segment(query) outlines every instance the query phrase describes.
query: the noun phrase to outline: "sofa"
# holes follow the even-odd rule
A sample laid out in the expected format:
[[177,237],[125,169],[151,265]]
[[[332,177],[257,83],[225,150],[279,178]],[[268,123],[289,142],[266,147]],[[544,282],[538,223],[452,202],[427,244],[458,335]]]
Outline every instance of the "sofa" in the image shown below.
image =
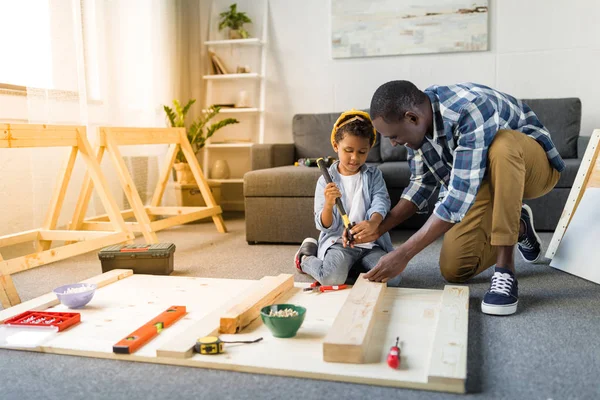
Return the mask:
[[[321,171],[315,167],[294,166],[294,162],[301,158],[312,157],[336,156],[329,142],[331,129],[340,113],[325,113],[321,114],[299,114],[294,116],[292,125],[293,143],[255,144],[251,150],[252,170],[244,175],[244,186],[246,239],[249,244],[262,243],[300,243],[306,237],[317,238],[319,233],[315,228],[313,215],[314,190]],[[566,168],[555,188],[543,197],[524,201],[532,207],[536,229],[549,232],[555,229],[567,199],[589,140],[589,136],[580,136],[581,116],[581,101],[577,98],[556,99],[524,99],[548,129],[559,152],[566,164]],[[367,163],[377,165],[382,172],[393,206],[397,203],[404,189],[408,185],[411,174],[406,160],[407,152],[403,146],[393,147],[389,140],[378,135],[376,143],[369,153]],[[432,211],[437,198],[436,194],[430,200],[428,213],[415,215],[395,229],[419,229]]]

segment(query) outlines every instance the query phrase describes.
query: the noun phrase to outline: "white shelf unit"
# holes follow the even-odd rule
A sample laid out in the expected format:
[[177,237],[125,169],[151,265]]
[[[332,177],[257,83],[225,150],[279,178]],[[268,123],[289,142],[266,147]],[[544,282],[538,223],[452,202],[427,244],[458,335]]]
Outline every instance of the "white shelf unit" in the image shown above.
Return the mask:
[[[223,87],[239,92],[240,88],[246,88],[250,85],[254,85],[250,102],[251,107],[245,108],[222,107],[218,117],[214,120],[220,120],[219,116],[239,119],[240,123],[232,127],[242,134],[235,135],[252,141],[224,142],[216,137],[222,132],[218,131],[213,138],[209,139],[203,149],[203,168],[208,177],[209,182],[229,184],[243,184],[243,173],[248,171],[250,167],[250,150],[254,143],[264,143],[265,117],[267,42],[269,1],[265,0],[261,2],[248,1],[246,6],[238,2],[238,10],[247,12],[254,22],[262,17],[256,33],[261,32],[260,37],[255,37],[231,40],[219,38],[220,35],[216,29],[218,22],[218,14],[228,7],[229,3],[217,0],[213,0],[211,4],[210,19],[207,39],[204,43],[208,66],[211,62],[210,52],[214,52],[220,59],[227,55],[245,56],[255,60],[259,67],[252,68],[255,72],[246,73],[212,74],[201,76],[205,83],[205,95],[204,108],[208,109],[214,103],[230,103],[230,101],[214,101],[214,97],[224,95]],[[230,166],[235,163],[237,168],[229,168],[233,171],[231,179],[211,179],[211,164],[217,158],[226,160]],[[230,204],[235,209],[243,209],[243,199],[228,199],[222,197],[221,204],[226,210]],[[259,15],[252,15],[252,10],[260,10]],[[228,65],[228,70],[235,70],[234,65]],[[226,28],[223,32],[228,33]],[[210,67],[206,70],[211,71]]]

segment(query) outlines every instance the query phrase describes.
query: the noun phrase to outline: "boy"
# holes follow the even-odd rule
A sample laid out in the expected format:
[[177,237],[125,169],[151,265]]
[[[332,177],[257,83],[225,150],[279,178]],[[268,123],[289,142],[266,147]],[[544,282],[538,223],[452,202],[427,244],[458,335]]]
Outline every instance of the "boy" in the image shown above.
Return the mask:
[[[295,265],[299,272],[309,274],[322,285],[344,285],[350,271],[355,265],[368,271],[375,267],[382,256],[393,250],[390,237],[387,232],[375,241],[356,245],[347,243],[344,234],[344,225],[335,204],[336,198],[340,197],[351,222],[358,222],[355,227],[366,234],[375,233],[390,208],[390,199],[381,172],[378,168],[365,165],[369,150],[376,142],[376,133],[369,116],[366,112],[352,110],[342,114],[334,125],[331,136],[331,143],[339,158],[328,170],[334,183],[326,184],[323,176],[318,180],[315,195],[315,224],[321,232],[318,242],[312,238],[306,238],[295,256]],[[396,286],[401,282],[399,278],[388,281],[388,286]]]

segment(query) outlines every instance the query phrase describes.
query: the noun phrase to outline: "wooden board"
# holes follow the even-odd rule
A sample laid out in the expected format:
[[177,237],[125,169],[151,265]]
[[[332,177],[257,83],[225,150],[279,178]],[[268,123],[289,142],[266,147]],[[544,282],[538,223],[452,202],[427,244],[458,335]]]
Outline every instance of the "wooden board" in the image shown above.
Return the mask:
[[245,327],[260,316],[260,310],[264,307],[273,303],[283,294],[294,287],[294,277],[290,274],[281,274],[271,279],[262,280],[256,285],[256,289],[242,302],[230,308],[221,316],[219,332],[221,333],[234,334],[239,332]]
[[382,299],[386,288],[386,284],[368,281],[363,278],[363,274],[361,274],[352,288],[345,302],[323,342],[323,360],[330,362],[353,363],[361,364],[366,362],[367,350],[375,320],[375,313],[378,304]]
[[[301,305],[307,308],[306,318],[296,337],[289,339],[274,338],[259,318],[237,335],[221,335],[222,340],[247,340],[264,337],[263,341],[255,344],[226,345],[226,354],[206,355],[195,354],[189,358],[173,358],[157,356],[157,350],[176,337],[181,335],[217,310],[228,309],[232,293],[242,293],[251,289],[258,281],[164,276],[134,275],[99,289],[92,301],[86,308],[80,310],[82,323],[58,335],[32,350],[40,352],[197,367],[397,387],[464,393],[464,382],[466,375],[466,359],[468,288],[461,286],[446,286],[444,291],[419,289],[387,288],[376,312],[366,364],[352,364],[330,363],[322,360],[322,343],[351,291],[345,290],[321,294],[301,292],[305,284],[297,284],[277,301]],[[155,338],[133,355],[117,355],[112,352],[112,345],[172,304],[181,304],[187,307],[188,315]],[[394,342],[397,335],[402,343],[402,368],[394,371],[384,362],[390,347]],[[434,369],[436,362],[450,365],[452,378],[444,378],[439,366]],[[54,311],[65,310],[61,305],[49,308]]]
[[586,189],[589,188],[600,188],[600,129],[595,129],[591,137],[569,195],[562,214],[546,253],[546,258],[553,259],[556,252],[573,216],[576,211]]
[[588,188],[585,192],[571,221],[550,264],[553,267],[596,283],[600,284],[600,267],[597,260],[600,259],[600,206],[600,188]]

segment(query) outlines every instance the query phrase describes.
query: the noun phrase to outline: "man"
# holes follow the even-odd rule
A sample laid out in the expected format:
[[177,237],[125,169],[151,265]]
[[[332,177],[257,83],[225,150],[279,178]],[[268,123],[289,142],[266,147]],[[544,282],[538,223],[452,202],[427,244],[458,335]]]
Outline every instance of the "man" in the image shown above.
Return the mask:
[[546,129],[527,105],[511,96],[481,85],[470,83],[447,86],[432,86],[423,92],[408,81],[391,81],[379,87],[372,98],[370,112],[375,128],[395,146],[399,144],[407,147],[411,179],[400,200],[375,231],[357,230],[352,232],[358,243],[370,242],[419,211],[426,211],[430,197],[439,187],[439,199],[433,213],[423,227],[397,249],[381,258],[378,264],[365,277],[372,281],[384,282],[402,273],[411,259],[440,236],[445,235],[440,256],[440,271],[448,282],[464,282],[495,264],[490,288],[482,300],[482,312],[495,315],[508,315],[516,312],[518,301],[518,286],[514,264],[514,248],[515,244],[526,262],[536,262],[541,256],[541,242],[534,229],[531,209],[522,203],[522,199],[541,197],[555,186],[565,166]]

